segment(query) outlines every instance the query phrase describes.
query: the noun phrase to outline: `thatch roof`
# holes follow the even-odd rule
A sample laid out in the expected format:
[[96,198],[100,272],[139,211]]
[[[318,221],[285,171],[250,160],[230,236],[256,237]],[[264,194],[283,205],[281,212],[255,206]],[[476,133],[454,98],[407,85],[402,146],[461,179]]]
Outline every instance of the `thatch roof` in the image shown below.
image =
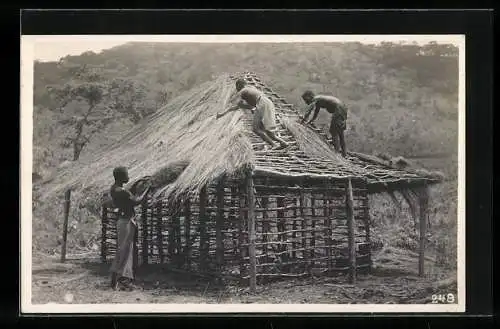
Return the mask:
[[[438,181],[435,177],[397,169],[376,161],[369,161],[369,157],[352,153],[345,159],[338,155],[326,141],[321,133],[299,123],[299,112],[251,74],[245,74],[247,81],[264,91],[276,104],[280,135],[291,143],[291,147],[284,151],[262,151],[263,141],[252,132],[250,126],[252,113],[246,110],[236,111],[218,119],[215,114],[225,109],[234,90],[233,76],[222,75],[214,81],[205,83],[173,100],[162,109],[135,127],[118,142],[95,153],[84,156],[72,165],[61,169],[57,174],[44,182],[40,187],[40,193],[46,201],[60,196],[69,187],[79,190],[88,201],[97,201],[113,182],[112,173],[113,168],[120,165],[128,167],[132,183],[144,176],[160,177],[155,196],[159,197],[176,196],[188,192],[196,192],[204,185],[224,175],[234,175],[249,166],[258,174],[316,178],[341,179],[349,177],[363,179],[370,185],[433,183]],[[177,168],[175,174],[171,175],[171,168]]]

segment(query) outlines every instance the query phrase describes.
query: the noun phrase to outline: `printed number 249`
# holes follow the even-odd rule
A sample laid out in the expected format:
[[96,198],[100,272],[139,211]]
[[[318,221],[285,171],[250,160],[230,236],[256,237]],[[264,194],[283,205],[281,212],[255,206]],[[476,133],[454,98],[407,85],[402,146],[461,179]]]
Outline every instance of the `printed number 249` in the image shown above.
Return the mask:
[[454,294],[450,293],[449,293],[445,295],[443,294],[436,294],[432,295],[432,303],[453,303],[455,302],[455,298]]

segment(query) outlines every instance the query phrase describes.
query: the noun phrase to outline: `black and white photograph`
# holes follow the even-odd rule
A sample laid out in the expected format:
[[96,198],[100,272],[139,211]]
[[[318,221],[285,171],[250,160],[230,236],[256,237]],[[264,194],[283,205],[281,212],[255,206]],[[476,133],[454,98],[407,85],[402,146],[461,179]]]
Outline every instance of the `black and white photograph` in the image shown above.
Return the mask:
[[21,37],[21,312],[34,313],[342,312],[463,312],[465,308],[465,36],[459,35],[25,35]]

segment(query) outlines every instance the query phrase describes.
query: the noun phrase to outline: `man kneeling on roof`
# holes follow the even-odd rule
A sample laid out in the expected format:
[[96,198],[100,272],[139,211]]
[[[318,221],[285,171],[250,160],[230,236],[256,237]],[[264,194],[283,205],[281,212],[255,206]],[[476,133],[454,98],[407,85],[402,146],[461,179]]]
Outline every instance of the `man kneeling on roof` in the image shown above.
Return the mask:
[[145,196],[150,191],[150,185],[145,189],[141,196],[136,197],[122,186],[129,181],[128,172],[125,167],[118,167],[113,170],[113,174],[115,181],[110,190],[110,195],[112,199],[114,206],[119,209],[117,224],[117,248],[114,259],[110,271],[112,275],[111,280],[111,287],[116,291],[119,283],[129,290],[133,288],[132,283],[134,279],[133,259],[134,249],[134,237],[136,230],[136,216],[134,207],[142,202]]
[[[238,79],[236,82],[236,86],[237,94],[231,99],[231,103],[237,105],[234,105],[222,113],[217,113],[217,119],[232,111],[242,108],[251,109],[254,114],[253,125],[253,131],[269,144],[270,144],[273,149],[282,149],[288,147],[287,143],[276,135],[273,130],[276,128],[275,107],[272,101],[264,94],[262,92],[251,86],[247,86],[245,79]],[[277,147],[274,142],[280,143]]]
[[302,120],[302,123],[306,121],[313,109],[314,110],[314,114],[312,118],[308,123],[313,123],[317,117],[321,108],[323,108],[331,114],[330,132],[332,136],[332,140],[336,151],[339,152],[341,147],[342,156],[346,157],[346,148],[344,134],[346,128],[347,108],[345,104],[336,97],[325,95],[315,95],[312,91],[308,90],[303,93],[302,98],[308,106],[305,114]]

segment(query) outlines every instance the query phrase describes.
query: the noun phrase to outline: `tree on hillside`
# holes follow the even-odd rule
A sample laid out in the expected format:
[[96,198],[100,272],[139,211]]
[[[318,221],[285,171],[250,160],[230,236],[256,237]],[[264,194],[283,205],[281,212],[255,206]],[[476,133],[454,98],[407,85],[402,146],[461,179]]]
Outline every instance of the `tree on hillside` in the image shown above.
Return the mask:
[[58,123],[68,126],[69,128],[61,146],[73,148],[73,160],[78,160],[83,149],[95,133],[102,130],[116,118],[127,117],[136,122],[148,112],[140,106],[144,100],[144,94],[145,86],[126,78],[109,80],[103,79],[102,67],[87,65],[78,65],[63,63],[65,71],[70,73],[72,78],[63,85],[48,85],[47,90],[57,106],[52,110],[59,110],[64,114]]

